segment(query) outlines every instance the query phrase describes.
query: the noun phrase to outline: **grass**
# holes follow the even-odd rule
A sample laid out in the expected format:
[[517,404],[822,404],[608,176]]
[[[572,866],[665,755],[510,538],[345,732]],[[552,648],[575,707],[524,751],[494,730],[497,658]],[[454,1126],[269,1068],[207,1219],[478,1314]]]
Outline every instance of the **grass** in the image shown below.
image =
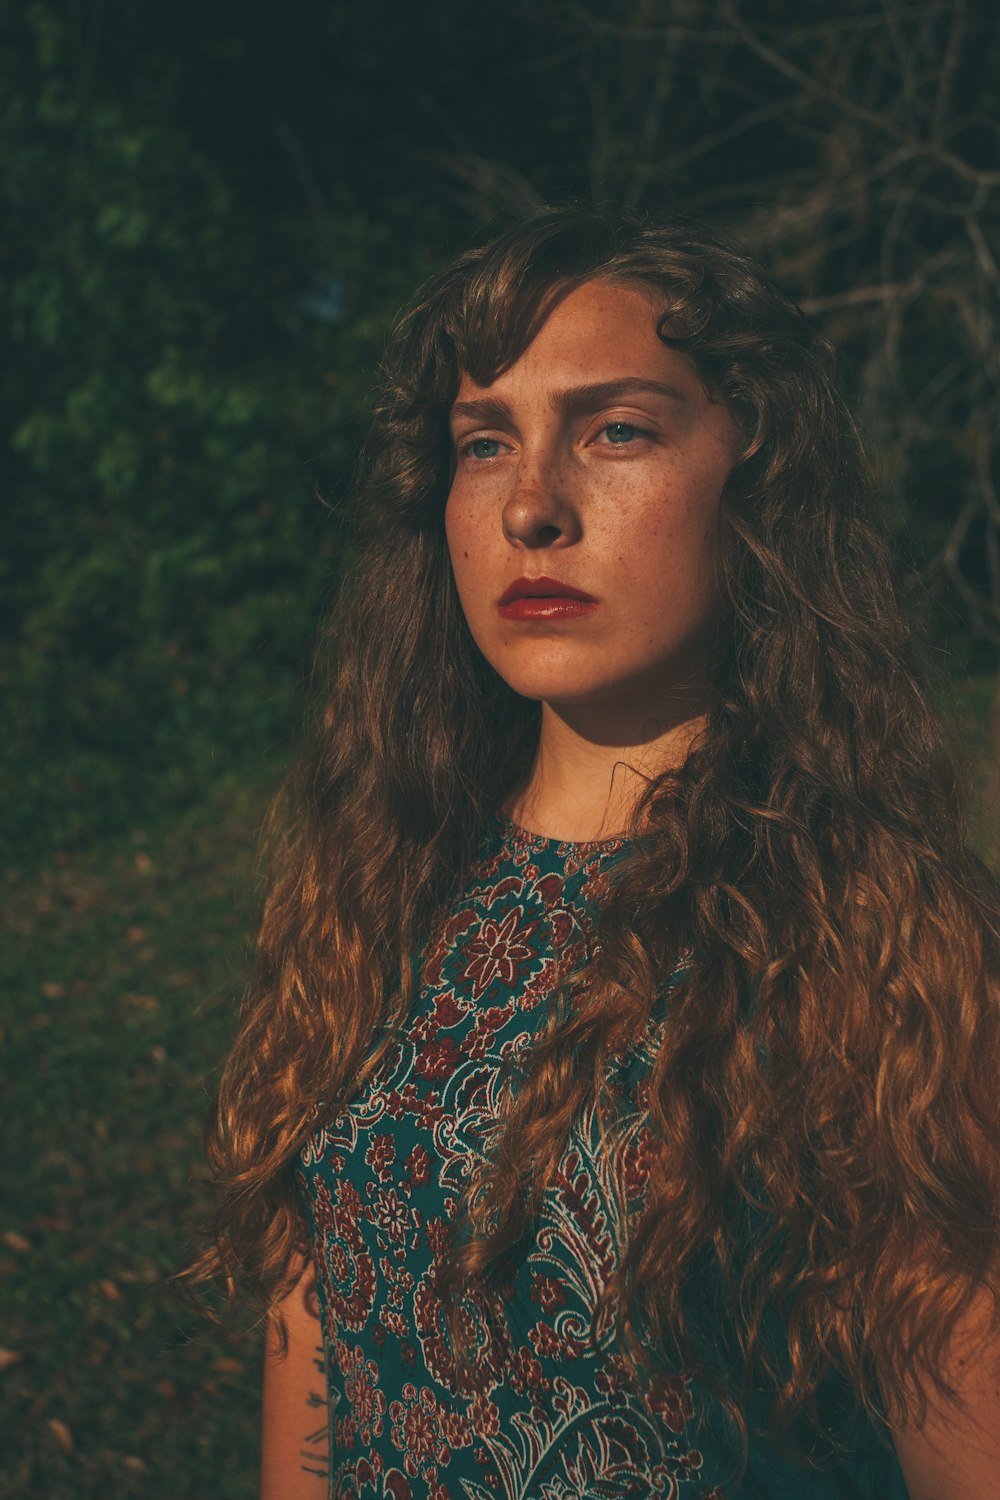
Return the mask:
[[[171,1497],[213,1495],[219,1500],[248,1500],[257,1493],[260,1335],[222,1332],[201,1323],[162,1283],[192,1252],[196,1225],[209,1207],[199,1140],[213,1075],[226,1050],[248,963],[254,906],[253,861],[268,777],[266,769],[251,782],[219,781],[196,807],[181,815],[162,813],[121,836],[57,855],[39,870],[4,872],[4,921],[9,959],[0,1017],[5,1076],[4,1147],[0,1173],[0,1344],[18,1358],[0,1357],[0,1500],[84,1500],[88,1497]],[[991,682],[957,678],[944,705],[960,754],[987,768],[987,725]],[[1000,818],[983,801],[991,776],[982,774],[974,843],[996,868],[1000,863]]]
[[256,1493],[259,1337],[214,1332],[161,1283],[184,1262],[194,1243],[194,1226],[208,1208],[199,1138],[213,1072],[226,1051],[248,960],[254,900],[253,856],[264,801],[259,788],[220,783],[211,801],[169,825],[134,830],[107,847],[61,855],[27,880],[6,872],[4,914],[10,957],[1,1021],[7,1084],[0,1220],[1,1344],[19,1357],[0,1372],[4,1462],[0,1468],[0,1496],[37,1497],[213,1495],[235,1499]]

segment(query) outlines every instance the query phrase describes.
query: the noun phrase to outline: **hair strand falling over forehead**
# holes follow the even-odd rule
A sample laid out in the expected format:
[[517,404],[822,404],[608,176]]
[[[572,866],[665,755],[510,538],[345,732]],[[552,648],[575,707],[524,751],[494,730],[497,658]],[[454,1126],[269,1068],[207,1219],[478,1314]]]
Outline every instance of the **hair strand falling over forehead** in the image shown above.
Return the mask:
[[[447,417],[463,370],[482,383],[518,359],[556,296],[595,277],[645,287],[657,304],[659,337],[686,357],[739,427],[744,450],[723,494],[720,544],[729,640],[715,671],[708,724],[682,767],[649,782],[635,814],[632,851],[617,870],[590,967],[568,975],[543,1033],[509,1080],[494,1148],[474,1173],[435,1285],[456,1352],[455,1387],[470,1384],[470,1304],[490,1322],[507,1255],[529,1230],[543,1190],[555,1178],[570,1122],[599,1098],[611,1052],[640,1033],[681,950],[690,958],[660,1036],[648,1094],[649,1175],[644,1206],[595,1313],[594,1330],[611,1312],[637,1372],[684,1367],[713,1384],[740,1440],[749,1382],[764,1379],[779,1428],[806,1412],[828,1370],[844,1376],[874,1418],[934,1388],[949,1336],[982,1287],[995,1288],[998,1259],[1000,905],[993,879],[965,847],[956,783],[912,656],[885,546],[871,525],[872,485],[824,344],[790,300],[741,249],[692,225],[561,209],[541,211],[456,261],[424,290],[396,327],[355,490],[358,549],[340,587],[318,672],[316,720],[275,817],[271,881],[260,930],[257,963],[207,1139],[224,1191],[215,1242],[194,1271],[270,1302],[287,1287],[292,1254],[309,1250],[294,1183],[297,1154],[315,1126],[317,1100],[335,1117],[386,1052],[415,995],[411,959],[469,862],[486,818],[523,779],[538,735],[538,705],[517,697],[477,653],[452,582],[442,520],[451,467]],[[714,1360],[685,1313],[685,1286],[704,1273],[726,1288],[732,1347]],[[608,1169],[616,1180],[624,1154],[609,1143]]]

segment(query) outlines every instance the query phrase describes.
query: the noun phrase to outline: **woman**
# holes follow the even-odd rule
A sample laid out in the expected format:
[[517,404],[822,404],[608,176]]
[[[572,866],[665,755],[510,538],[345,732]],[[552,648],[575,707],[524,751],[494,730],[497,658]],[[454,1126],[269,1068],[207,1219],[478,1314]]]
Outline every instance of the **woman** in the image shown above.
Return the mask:
[[262,1496],[283,1496],[833,1496],[1000,1497],[998,1362],[998,900],[996,884],[964,846],[952,773],[912,662],[884,547],[871,529],[871,485],[821,342],[791,302],[741,250],[694,227],[564,210],[545,210],[456,261],[399,321],[357,484],[359,540],[334,610],[321,710],[286,803],[253,981],[210,1131],[210,1156],[227,1187],[216,1243],[200,1270],[257,1295],[272,1314],[265,1378]]

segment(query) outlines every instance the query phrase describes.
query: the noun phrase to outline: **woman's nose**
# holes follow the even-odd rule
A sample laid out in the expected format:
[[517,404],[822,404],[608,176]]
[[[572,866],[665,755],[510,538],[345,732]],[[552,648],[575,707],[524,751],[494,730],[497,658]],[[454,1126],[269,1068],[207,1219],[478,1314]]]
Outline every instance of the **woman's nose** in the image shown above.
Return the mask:
[[502,524],[505,537],[513,544],[531,548],[570,544],[580,536],[579,519],[565,475],[559,465],[553,461],[539,462],[522,455],[515,476],[513,486],[503,506]]

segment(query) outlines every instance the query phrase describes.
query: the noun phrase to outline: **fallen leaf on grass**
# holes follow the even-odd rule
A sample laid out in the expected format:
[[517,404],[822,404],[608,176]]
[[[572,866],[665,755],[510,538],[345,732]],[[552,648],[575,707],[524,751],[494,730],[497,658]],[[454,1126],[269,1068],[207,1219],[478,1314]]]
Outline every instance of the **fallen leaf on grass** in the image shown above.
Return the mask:
[[40,989],[42,995],[48,999],[59,999],[64,997],[66,993],[66,987],[63,983],[57,982],[46,982],[41,984]]
[[149,935],[148,930],[140,926],[130,926],[126,931],[126,940],[132,943],[142,943],[146,941]]
[[132,992],[128,992],[122,998],[122,1003],[138,1010],[145,1011],[151,1011],[157,1009],[160,1002],[156,996]]
[[68,1453],[74,1451],[74,1440],[70,1429],[67,1424],[59,1419],[53,1418],[47,1420],[47,1426],[63,1450]]
[[133,1472],[140,1473],[146,1473],[148,1467],[144,1460],[140,1457],[136,1455],[127,1455],[122,1458],[122,1462],[123,1466]]
[[0,1237],[7,1248],[16,1252],[25,1253],[31,1250],[31,1242],[23,1235],[15,1231],[5,1231]]
[[121,1271],[118,1278],[120,1282],[131,1285],[139,1283],[152,1284],[161,1279],[161,1273],[154,1267],[147,1266],[132,1270]]
[[0,1374],[12,1366],[22,1361],[23,1355],[16,1351],[4,1348],[0,1348]]
[[117,1285],[111,1279],[100,1279],[97,1284],[99,1290],[104,1297],[110,1301],[118,1301],[121,1297],[121,1293]]

